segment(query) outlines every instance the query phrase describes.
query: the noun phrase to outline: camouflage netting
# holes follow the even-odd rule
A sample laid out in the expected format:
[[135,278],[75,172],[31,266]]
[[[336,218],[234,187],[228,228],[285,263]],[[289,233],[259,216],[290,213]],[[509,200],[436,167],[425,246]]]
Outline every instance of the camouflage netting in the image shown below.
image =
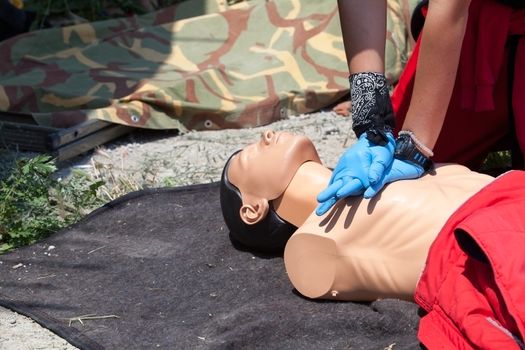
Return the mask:
[[[348,92],[347,70],[335,0],[249,0],[230,5],[224,0],[191,0],[145,15],[31,32],[0,43],[0,111],[32,113],[40,125],[68,128],[87,119],[98,119],[138,127],[157,129],[197,130],[250,127],[264,125],[291,115],[314,111],[332,104]],[[397,78],[412,47],[407,25],[409,16],[418,0],[389,0],[387,55],[387,75],[393,81]]]

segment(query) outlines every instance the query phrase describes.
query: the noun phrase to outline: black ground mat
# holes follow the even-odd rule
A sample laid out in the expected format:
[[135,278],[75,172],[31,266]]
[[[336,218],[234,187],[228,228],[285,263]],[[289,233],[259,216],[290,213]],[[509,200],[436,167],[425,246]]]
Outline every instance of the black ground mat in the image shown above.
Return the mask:
[[229,240],[220,211],[218,183],[171,189],[149,190],[129,194],[99,209],[77,224],[31,246],[0,256],[0,304],[30,317],[80,348],[89,349],[376,349],[419,349],[416,334],[418,322],[417,305],[397,300],[383,300],[372,303],[332,302],[311,301],[296,294],[287,278],[282,257],[257,256],[234,248]]

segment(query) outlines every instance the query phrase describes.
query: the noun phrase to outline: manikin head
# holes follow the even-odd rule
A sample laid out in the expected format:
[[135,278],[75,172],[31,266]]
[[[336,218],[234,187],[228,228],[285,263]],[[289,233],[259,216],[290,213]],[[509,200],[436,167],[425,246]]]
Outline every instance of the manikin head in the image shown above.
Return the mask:
[[221,206],[224,218],[233,239],[248,247],[264,251],[281,252],[287,240],[296,228],[279,217],[272,208],[271,201],[282,195],[300,166],[307,161],[312,161],[321,163],[315,147],[309,139],[303,136],[297,136],[283,132],[275,132],[268,130],[262,134],[260,141],[249,145],[240,151],[233,154],[225,165],[221,180]]

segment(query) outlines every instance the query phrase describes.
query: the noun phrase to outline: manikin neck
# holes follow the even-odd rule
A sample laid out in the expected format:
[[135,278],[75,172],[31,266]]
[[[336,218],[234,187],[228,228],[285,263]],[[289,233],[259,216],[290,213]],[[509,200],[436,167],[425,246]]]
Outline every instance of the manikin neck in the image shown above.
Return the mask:
[[302,165],[295,174],[290,183],[283,194],[271,202],[279,217],[298,227],[304,223],[306,219],[315,209],[317,205],[317,195],[328,185],[331,175],[331,171],[319,163],[312,161],[308,161]]

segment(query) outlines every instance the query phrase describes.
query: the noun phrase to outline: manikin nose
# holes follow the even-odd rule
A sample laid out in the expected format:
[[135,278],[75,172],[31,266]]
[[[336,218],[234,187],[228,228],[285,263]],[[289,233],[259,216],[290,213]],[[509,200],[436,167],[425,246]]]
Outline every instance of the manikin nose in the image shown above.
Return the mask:
[[275,132],[272,130],[266,130],[265,132],[264,130],[262,137],[264,141],[266,144],[270,144],[272,140],[275,135]]

